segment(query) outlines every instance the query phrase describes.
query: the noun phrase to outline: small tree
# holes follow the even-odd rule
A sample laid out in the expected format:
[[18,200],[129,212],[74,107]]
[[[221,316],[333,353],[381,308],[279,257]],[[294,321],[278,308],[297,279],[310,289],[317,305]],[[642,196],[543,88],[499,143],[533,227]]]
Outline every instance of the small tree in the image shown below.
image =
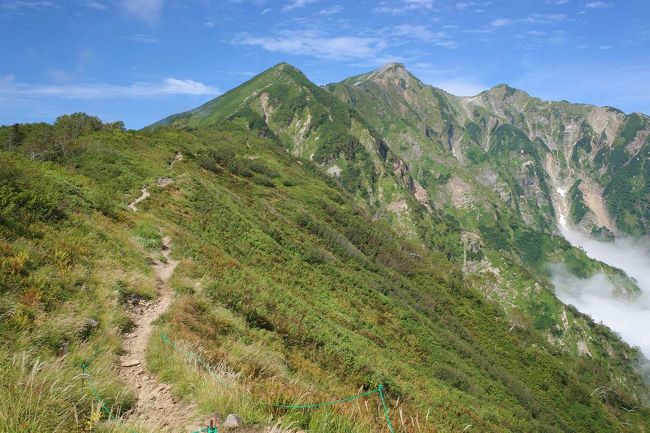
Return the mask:
[[55,147],[56,151],[61,152],[66,158],[69,144],[83,135],[93,132],[101,130],[104,125],[98,117],[94,116],[90,116],[84,113],[75,113],[68,115],[62,115],[57,118],[54,124],[55,135]]
[[20,124],[16,123],[11,126],[8,137],[8,150],[13,150],[20,146],[23,142],[25,135],[22,129]]

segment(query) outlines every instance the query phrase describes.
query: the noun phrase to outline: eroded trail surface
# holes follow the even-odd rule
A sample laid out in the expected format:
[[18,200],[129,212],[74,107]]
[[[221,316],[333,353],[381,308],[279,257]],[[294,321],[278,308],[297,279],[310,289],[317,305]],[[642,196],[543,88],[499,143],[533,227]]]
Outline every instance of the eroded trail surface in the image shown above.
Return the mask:
[[137,212],[137,207],[135,206],[147,198],[151,195],[146,186],[141,189],[141,195],[136,199],[132,202],[128,204],[128,206],[132,211]]
[[120,358],[119,375],[129,386],[137,398],[135,405],[129,416],[130,420],[140,424],[152,431],[185,432],[188,426],[192,424],[191,420],[196,418],[193,407],[180,403],[172,396],[169,385],[159,382],[157,378],[149,374],[146,369],[145,352],[153,327],[153,322],[163,313],[167,310],[172,300],[172,294],[168,283],[179,262],[170,257],[171,239],[165,236],[162,240],[162,250],[163,260],[153,260],[152,267],[157,279],[158,298],[153,301],[138,301],[132,306],[131,317],[135,325],[132,333],[126,335],[123,345],[125,353]]

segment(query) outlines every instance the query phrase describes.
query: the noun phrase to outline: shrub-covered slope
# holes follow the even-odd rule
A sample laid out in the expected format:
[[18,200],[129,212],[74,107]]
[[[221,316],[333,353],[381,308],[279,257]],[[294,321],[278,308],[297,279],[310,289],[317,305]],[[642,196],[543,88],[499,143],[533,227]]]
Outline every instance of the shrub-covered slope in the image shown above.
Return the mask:
[[[650,428],[650,414],[642,399],[647,389],[633,368],[639,355],[605,328],[566,308],[567,324],[589,341],[590,356],[578,356],[549,339],[548,321],[559,320],[560,305],[545,285],[535,286],[536,310],[522,311],[515,322],[500,303],[492,301],[462,276],[461,263],[452,259],[432,241],[443,229],[461,237],[460,229],[430,213],[414,199],[410,205],[428,218],[415,239],[405,240],[400,230],[373,214],[376,210],[311,161],[288,154],[284,144],[241,118],[216,122],[208,127],[133,132],[75,114],[75,131],[65,129],[70,117],[63,117],[54,125],[26,125],[0,129],[3,149],[0,153],[0,291],[0,431],[128,431],[121,422],[105,423],[89,388],[79,377],[81,361],[92,359],[90,367],[99,394],[117,414],[133,406],[133,398],[114,374],[123,334],[132,326],[125,313],[131,300],[155,296],[155,279],[147,260],[157,254],[162,232],[173,240],[172,257],[180,262],[170,282],[176,296],[171,308],[158,324],[148,349],[148,364],[179,398],[195,402],[202,413],[238,411],[247,423],[304,428],[311,432],[387,431],[380,409],[373,400],[311,411],[286,411],[273,408],[268,403],[329,401],[384,383],[397,431],[460,431],[471,425],[478,431],[631,432]],[[215,377],[160,342],[162,332],[184,349],[200,354],[218,373]],[[126,207],[146,184],[152,196],[139,203],[137,213]],[[530,271],[510,261],[503,268],[512,273]]]

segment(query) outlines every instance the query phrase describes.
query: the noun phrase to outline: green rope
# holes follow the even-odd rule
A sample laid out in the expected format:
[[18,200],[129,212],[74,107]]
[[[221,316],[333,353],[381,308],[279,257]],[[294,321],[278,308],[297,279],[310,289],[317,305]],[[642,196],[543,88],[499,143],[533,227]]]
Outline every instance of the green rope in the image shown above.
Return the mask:
[[368,396],[373,394],[379,392],[379,389],[375,389],[366,392],[338,400],[321,403],[314,404],[298,405],[281,405],[275,404],[271,406],[275,407],[289,409],[309,409],[339,404],[351,401],[360,398]]
[[[395,433],[395,431],[389,416],[389,411],[384,393],[384,387],[381,383],[377,388],[369,391],[341,399],[322,403],[299,405],[268,404],[273,407],[288,409],[312,409],[340,404],[355,400],[361,398],[369,396],[376,393],[379,395],[382,405],[385,418],[389,429],[391,433]],[[170,340],[168,336],[161,334],[161,339],[163,343],[168,345],[178,352],[196,360],[200,364],[210,373],[214,376],[220,378],[220,377],[208,364],[204,362],[200,356],[194,353],[180,349]]]
[[107,416],[110,420],[117,421],[118,418],[114,416],[110,409],[106,406],[103,400],[100,396],[98,391],[94,384],[92,377],[87,371],[88,366],[85,362],[81,365],[83,373],[88,380],[88,385],[95,399],[99,402],[101,409],[105,412]]
[[388,408],[386,403],[384,394],[383,389],[383,384],[380,384],[377,389],[379,393],[380,399],[381,400],[384,411],[384,415],[386,419],[387,424],[391,433],[394,433],[394,429],[390,420]]
[[[88,372],[88,368],[91,361],[84,361],[81,365],[82,370],[84,377],[88,379],[88,385],[94,398],[97,400],[100,405],[100,407],[104,412],[109,420],[114,421],[120,421],[120,419],[114,415],[110,409],[106,405],[100,395],[95,385],[91,375]],[[129,428],[128,433],[138,433],[138,431]],[[91,358],[92,361],[97,355],[97,349]]]

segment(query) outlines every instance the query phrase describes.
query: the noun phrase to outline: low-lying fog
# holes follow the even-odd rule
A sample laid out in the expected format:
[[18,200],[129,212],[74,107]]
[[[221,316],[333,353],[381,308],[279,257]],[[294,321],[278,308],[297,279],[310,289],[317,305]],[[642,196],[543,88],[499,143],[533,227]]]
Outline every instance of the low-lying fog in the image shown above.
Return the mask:
[[573,305],[582,312],[588,314],[597,322],[602,322],[616,332],[631,345],[639,347],[646,357],[650,360],[650,242],[623,238],[610,242],[602,242],[591,239],[561,223],[559,227],[564,237],[575,246],[582,247],[589,256],[623,270],[631,277],[635,279],[642,291],[638,296],[627,297],[614,294],[614,288],[605,275],[599,274],[587,279],[580,279],[568,272],[563,265],[553,266],[553,280],[558,298],[565,303]]

